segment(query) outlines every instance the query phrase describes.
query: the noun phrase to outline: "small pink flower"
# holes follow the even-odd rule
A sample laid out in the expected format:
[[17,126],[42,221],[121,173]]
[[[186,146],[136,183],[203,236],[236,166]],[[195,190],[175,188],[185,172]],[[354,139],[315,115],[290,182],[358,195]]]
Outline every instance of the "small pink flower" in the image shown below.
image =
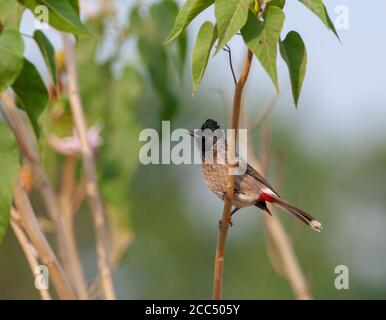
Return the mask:
[[[74,128],[72,136],[60,138],[54,135],[49,136],[48,141],[50,145],[57,153],[69,156],[75,156],[81,153],[81,143],[77,133]],[[102,144],[102,140],[100,136],[101,126],[97,124],[95,124],[87,130],[87,135],[88,141],[91,148],[95,156],[99,146]]]

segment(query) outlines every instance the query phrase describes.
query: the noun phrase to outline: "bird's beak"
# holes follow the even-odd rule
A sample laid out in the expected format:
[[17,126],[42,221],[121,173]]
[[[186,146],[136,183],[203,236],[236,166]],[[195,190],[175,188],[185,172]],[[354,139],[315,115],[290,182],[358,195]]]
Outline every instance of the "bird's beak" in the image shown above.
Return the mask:
[[194,130],[190,130],[192,131],[189,131],[189,135],[196,138],[197,136],[198,138],[198,134],[195,133]]

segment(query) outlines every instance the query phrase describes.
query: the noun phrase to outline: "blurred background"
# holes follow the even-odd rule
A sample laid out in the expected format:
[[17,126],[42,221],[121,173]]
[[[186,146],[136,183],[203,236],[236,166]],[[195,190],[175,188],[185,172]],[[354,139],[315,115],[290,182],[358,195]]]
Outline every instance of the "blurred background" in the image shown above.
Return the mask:
[[[174,18],[182,1],[121,1],[81,1],[82,16],[94,36],[79,38],[77,49],[78,69],[82,95],[89,124],[100,124],[103,143],[98,154],[98,165],[102,192],[110,210],[119,214],[116,233],[125,232],[125,240],[114,277],[119,299],[209,299],[212,293],[213,266],[218,222],[222,213],[223,203],[205,187],[198,165],[141,165],[138,160],[138,133],[145,128],[161,128],[161,120],[171,120],[171,128],[198,128],[208,118],[216,119],[224,126],[229,124],[233,87],[227,54],[223,52],[210,59],[207,71],[197,95],[193,98],[190,65],[190,54],[199,26],[206,20],[215,21],[211,8],[188,26],[187,35],[168,48],[162,44],[174,22]],[[283,197],[316,216],[323,223],[324,229],[320,234],[313,232],[290,217],[278,212],[292,240],[297,255],[314,297],[318,299],[386,298],[386,102],[386,65],[384,57],[386,50],[386,2],[375,0],[369,4],[356,1],[340,1],[324,0],[333,21],[339,16],[334,10],[343,4],[348,10],[348,29],[337,29],[342,43],[297,1],[288,1],[285,8],[286,18],[283,35],[294,29],[302,35],[308,52],[308,65],[302,93],[297,111],[293,103],[286,66],[280,58],[278,65],[281,92],[277,96],[269,79],[255,58],[246,90],[245,111],[249,126],[255,124],[273,100],[273,105],[263,125],[271,131],[269,180],[276,181],[280,171],[280,183],[277,187]],[[225,299],[293,299],[293,294],[287,280],[274,270],[268,256],[261,212],[254,208],[242,209],[234,218],[226,249],[223,295]],[[24,298],[39,299],[29,267],[13,233],[10,229],[0,249],[0,299]],[[77,236],[87,278],[91,281],[96,273],[95,253],[93,231],[85,204],[77,217]],[[43,117],[45,130],[61,136],[69,135],[72,129],[67,100],[54,101]],[[59,185],[61,164],[65,160],[46,145],[44,150],[46,166],[53,181]],[[346,265],[349,270],[349,290],[337,290],[334,285],[337,265]],[[241,39],[230,41],[235,68],[238,75],[246,52]],[[26,57],[37,63],[43,76],[47,74],[44,63],[32,41],[26,36]],[[261,148],[261,131],[257,127],[249,136],[258,155]],[[22,22],[22,33],[32,34],[33,16],[26,12]],[[50,29],[46,34],[54,43],[60,60],[60,36]]]

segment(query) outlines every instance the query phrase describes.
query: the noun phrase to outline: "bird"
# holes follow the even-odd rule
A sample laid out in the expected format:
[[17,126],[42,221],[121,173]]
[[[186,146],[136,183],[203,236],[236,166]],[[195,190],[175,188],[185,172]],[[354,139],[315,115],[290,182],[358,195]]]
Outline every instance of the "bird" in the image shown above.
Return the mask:
[[[236,153],[235,156],[239,167],[245,169],[243,174],[235,175],[234,182],[234,195],[232,199],[232,205],[234,208],[231,212],[231,216],[242,208],[250,206],[255,206],[272,216],[267,204],[272,204],[284,210],[304,223],[314,230],[320,232],[322,228],[322,224],[311,215],[282,199],[274,188],[261,174]],[[227,162],[227,144],[224,132],[216,121],[212,119],[207,119],[202,126],[200,130],[194,130],[189,132],[196,142],[201,152],[201,171],[205,182],[209,189],[217,195],[221,199],[225,201],[227,197],[227,177],[228,173]]]

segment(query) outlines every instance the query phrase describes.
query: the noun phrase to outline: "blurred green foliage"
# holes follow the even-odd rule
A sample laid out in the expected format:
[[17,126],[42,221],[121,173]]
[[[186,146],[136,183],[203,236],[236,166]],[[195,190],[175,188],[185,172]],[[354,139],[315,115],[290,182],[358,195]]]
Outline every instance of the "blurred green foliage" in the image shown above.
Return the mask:
[[[104,59],[97,58],[106,31],[107,19],[102,16],[87,22],[87,28],[93,36],[78,38],[77,59],[80,88],[89,124],[100,123],[102,127],[103,144],[97,154],[99,178],[104,200],[119,214],[122,224],[134,230],[135,238],[114,278],[119,298],[196,299],[211,298],[213,265],[218,222],[222,208],[222,202],[209,192],[204,185],[197,166],[145,166],[138,164],[139,132],[144,127],[158,127],[161,119],[173,119],[172,127],[196,127],[209,116],[222,117],[220,101],[214,101],[208,90],[194,100],[180,94],[192,84],[183,82],[187,42],[184,34],[173,47],[165,47],[162,43],[172,26],[177,7],[174,1],[157,2],[147,11],[135,6],[131,12],[127,29],[121,29],[113,54]],[[313,213],[323,222],[325,230],[318,235],[283,213],[282,219],[290,235],[314,297],[319,299],[386,298],[385,274],[386,264],[382,243],[371,238],[378,216],[384,214],[386,203],[384,195],[386,176],[386,150],[384,144],[370,146],[366,154],[348,157],[344,150],[323,154],[316,148],[311,152],[296,140],[296,134],[284,125],[273,125],[272,158],[270,178],[275,178],[279,170],[284,172],[279,192],[287,199]],[[241,210],[234,219],[227,245],[224,279],[224,299],[292,299],[293,295],[287,280],[277,274],[269,260],[260,212],[255,208]],[[38,298],[27,262],[12,232],[8,232],[4,242],[0,247],[0,299],[24,298]],[[51,102],[41,120],[44,131],[63,136],[71,135],[73,127],[66,97]],[[96,271],[93,232],[87,209],[83,207],[77,218],[77,232],[81,258],[85,265],[88,278],[92,278]],[[63,157],[55,154],[46,146],[44,159],[52,180],[58,185]],[[350,290],[336,290],[334,286],[334,269],[339,263],[350,267]],[[139,58],[121,59],[126,41],[134,39]],[[281,169],[275,156],[277,149],[284,153],[285,157]],[[259,134],[255,133],[251,137],[258,149]],[[185,107],[177,108],[183,98]],[[375,234],[382,239],[382,233]]]

